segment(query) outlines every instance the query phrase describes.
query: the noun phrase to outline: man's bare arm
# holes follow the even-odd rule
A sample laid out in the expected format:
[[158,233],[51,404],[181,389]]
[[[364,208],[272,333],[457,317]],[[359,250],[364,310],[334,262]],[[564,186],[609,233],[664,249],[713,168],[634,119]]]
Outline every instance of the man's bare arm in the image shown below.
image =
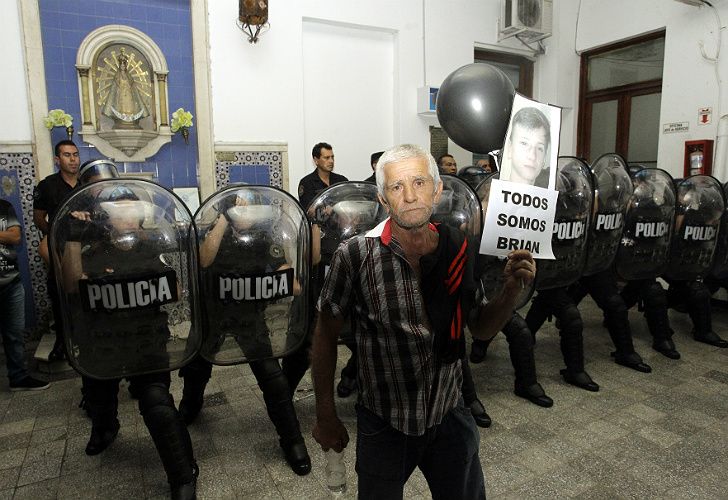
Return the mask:
[[317,421],[314,427],[312,434],[324,451],[332,448],[339,453],[348,443],[348,434],[345,428],[337,416],[334,400],[334,380],[337,357],[337,339],[343,327],[344,320],[333,316],[329,309],[325,308],[318,316],[314,333],[312,356],[312,371],[316,400],[316,411]]
[[530,253],[524,250],[520,250],[510,253],[504,271],[505,280],[503,289],[500,295],[493,300],[479,307],[475,321],[468,325],[473,337],[486,341],[496,335],[512,317],[515,307],[515,303],[522,289],[522,284],[528,284],[535,278],[536,265]]
[[21,241],[21,233],[20,226],[12,226],[5,230],[0,232],[0,244],[9,245],[19,245]]
[[38,209],[33,209],[33,221],[37,228],[38,227],[44,235],[49,233],[49,223],[47,220],[47,211]]

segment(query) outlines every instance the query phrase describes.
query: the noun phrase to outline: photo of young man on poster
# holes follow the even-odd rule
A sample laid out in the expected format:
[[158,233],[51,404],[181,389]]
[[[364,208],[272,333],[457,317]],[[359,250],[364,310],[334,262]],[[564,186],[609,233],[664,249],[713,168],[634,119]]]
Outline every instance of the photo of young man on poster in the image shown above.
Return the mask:
[[542,104],[516,94],[513,105],[511,121],[505,139],[500,179],[512,182],[553,189],[555,184],[555,180],[560,122],[560,109],[556,107]]

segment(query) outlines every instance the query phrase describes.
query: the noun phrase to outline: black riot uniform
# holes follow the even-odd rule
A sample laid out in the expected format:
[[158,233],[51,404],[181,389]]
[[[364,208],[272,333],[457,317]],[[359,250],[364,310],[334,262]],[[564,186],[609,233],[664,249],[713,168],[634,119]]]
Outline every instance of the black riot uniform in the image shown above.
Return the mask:
[[[138,399],[139,410],[154,442],[167,475],[173,498],[194,498],[198,471],[189,434],[169,392],[170,382],[169,365],[171,356],[178,360],[185,357],[185,353],[169,353],[167,342],[171,335],[164,304],[175,302],[178,296],[177,274],[159,258],[165,251],[166,236],[154,230],[143,230],[143,216],[121,217],[128,226],[123,230],[111,223],[98,223],[111,215],[103,210],[104,202],[116,205],[116,209],[123,213],[140,199],[126,187],[111,186],[103,188],[96,198],[102,208],[90,214],[96,222],[92,225],[72,220],[67,213],[62,221],[72,229],[62,236],[60,231],[53,230],[53,251],[61,265],[68,306],[70,361],[82,372],[84,405],[92,421],[92,433],[85,452],[89,455],[99,454],[113,442],[120,428],[117,417],[119,376],[127,375],[131,390]],[[89,186],[68,203],[92,199],[95,186]]]
[[594,161],[592,167],[595,195],[592,221],[590,225],[588,256],[583,276],[576,282],[568,287],[567,292],[576,306],[589,293],[604,313],[606,326],[616,350],[613,354],[617,363],[648,374],[652,370],[634,350],[631,329],[628,319],[628,309],[620,295],[613,263],[621,241],[625,213],[633,188],[624,159],[615,154],[606,154]]
[[[716,180],[708,176],[700,175],[688,178],[677,183],[678,199],[676,214],[676,228],[672,246],[670,267],[665,277],[669,284],[668,297],[669,305],[679,311],[688,313],[693,323],[693,336],[696,341],[723,348],[728,348],[728,343],[712,330],[711,294],[720,286],[720,278],[724,273],[726,259],[725,254],[726,236],[724,232],[727,228],[723,190]],[[714,285],[712,291],[709,285]]]
[[583,277],[577,282],[569,287],[568,292],[574,303],[578,305],[588,293],[604,313],[606,326],[616,350],[612,354],[615,358],[616,363],[636,370],[645,373],[651,372],[651,367],[645,363],[635,350],[632,339],[631,326],[628,319],[628,309],[623,299],[619,293],[616,276],[612,268],[593,275]]
[[[208,334],[202,351],[207,358],[212,358],[221,348],[221,342],[225,336],[232,336],[246,358],[262,392],[268,414],[279,436],[279,442],[288,463],[296,474],[303,475],[310,473],[311,463],[294,407],[289,382],[273,352],[270,335],[264,314],[268,304],[261,302],[243,302],[235,303],[212,301],[207,320]],[[225,215],[220,215],[201,245],[202,268],[207,268],[202,284],[203,296],[214,297],[219,295],[218,284],[219,277],[234,270],[236,275],[259,275],[275,271],[286,266],[286,256],[283,248],[271,240],[270,233],[249,228],[238,231]],[[184,378],[183,398],[180,404],[180,410],[186,422],[191,423],[197,416],[203,404],[204,391],[212,372],[212,363],[199,355],[189,364],[180,370],[180,376]],[[222,238],[211,262],[205,262],[205,246],[213,239],[220,237],[222,232]]]
[[667,295],[660,283],[656,281],[656,277],[661,274],[667,265],[669,259],[670,241],[674,211],[674,193],[672,189],[672,180],[666,172],[656,169],[632,168],[631,175],[634,185],[634,190],[626,215],[626,226],[616,260],[616,272],[627,282],[620,294],[628,309],[637,304],[643,313],[653,340],[652,348],[671,359],[679,359],[680,355],[672,338],[674,333],[670,326],[667,310]]
[[[515,373],[514,392],[517,396],[522,397],[539,406],[550,408],[554,402],[545,392],[542,386],[538,383],[534,355],[534,339],[524,320],[518,313],[514,312],[512,317],[501,330],[506,337],[511,361]],[[475,265],[475,272],[484,287],[484,293],[487,298],[498,296],[502,288],[502,260],[497,257],[478,254]],[[468,233],[477,237],[471,236],[473,248],[477,248],[481,231],[479,219],[476,224],[460,215],[475,211],[471,209],[463,210],[454,205],[450,211],[451,215],[445,219],[450,219],[452,225],[461,225],[468,228]],[[498,174],[489,174],[477,185],[476,194],[477,203],[483,210],[487,210],[487,202],[490,192],[490,181],[498,178]],[[478,364],[485,359],[491,340],[473,339],[471,346],[470,362]],[[520,308],[527,303],[533,290],[530,286],[523,291],[516,308]],[[451,179],[454,184],[456,180],[463,184],[476,182],[475,179],[457,178],[445,175],[443,181]],[[462,192],[467,189],[459,188]]]
[[[514,312],[513,316],[506,324],[501,331],[505,336],[508,343],[510,357],[515,376],[514,389],[515,394],[526,399],[539,406],[551,407],[554,401],[547,395],[537,380],[534,351],[534,337],[527,323],[520,314]],[[486,341],[474,338],[471,348],[470,362],[479,363],[485,358],[491,339]]]
[[549,316],[553,315],[557,320],[559,328],[560,346],[566,368],[559,371],[566,382],[589,391],[597,392],[600,386],[594,382],[584,369],[583,331],[583,322],[578,308],[569,294],[566,287],[560,287],[537,293],[526,317],[527,327],[533,332],[537,332]]
[[584,370],[583,323],[578,309],[567,292],[567,286],[577,280],[586,265],[586,248],[590,214],[592,210],[593,191],[588,166],[576,158],[566,157],[559,157],[555,188],[559,191],[552,238],[552,248],[556,259],[539,261],[536,279],[536,287],[538,292],[526,317],[527,326],[535,334],[549,316],[555,316],[559,325],[560,345],[566,368],[560,371],[566,382],[589,391],[598,391],[599,387]]

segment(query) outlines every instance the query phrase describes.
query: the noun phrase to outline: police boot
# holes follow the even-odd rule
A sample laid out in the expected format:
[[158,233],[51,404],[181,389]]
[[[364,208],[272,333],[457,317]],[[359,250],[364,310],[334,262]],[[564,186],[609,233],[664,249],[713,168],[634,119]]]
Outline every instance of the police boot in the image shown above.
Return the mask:
[[183,420],[176,408],[166,385],[162,383],[153,383],[140,390],[139,409],[157,450],[167,476],[172,498],[177,499],[195,499],[196,481],[198,470],[193,454],[191,439]]
[[648,364],[644,363],[641,357],[634,351],[625,353],[623,352],[616,351],[611,353],[611,356],[615,358],[615,362],[620,365],[630,368],[643,373],[650,373],[652,370]]
[[[563,357],[567,368],[559,371],[565,382],[588,391],[595,392],[599,391],[599,385],[593,381],[584,368],[583,340],[580,328],[579,331],[570,331],[567,329],[560,330],[560,345]],[[578,323],[581,323],[580,316]]]
[[469,359],[471,363],[477,364],[482,362],[486,357],[488,348],[492,340],[493,339],[487,340],[473,339],[471,346],[471,351]]
[[714,332],[712,330],[701,334],[698,334],[696,330],[693,330],[693,336],[696,341],[708,344],[716,347],[723,348],[728,348],[728,341],[724,340]]
[[109,412],[105,414],[96,414],[92,409],[92,430],[90,438],[85,449],[85,453],[90,456],[98,455],[111,445],[117,436],[120,426],[119,422],[114,412]]
[[617,364],[622,365],[643,373],[650,373],[652,370],[650,366],[643,362],[642,358],[635,352],[632,340],[631,328],[629,323],[627,310],[623,300],[617,293],[607,298],[607,302],[605,310],[605,319],[609,334],[616,348],[611,354]]
[[118,433],[120,425],[117,416],[117,404],[118,380],[108,380],[104,381],[91,379],[87,377],[82,377],[82,393],[84,397],[84,408],[92,421],[92,428],[91,435],[85,450],[86,454],[91,456],[100,454],[113,443]]
[[311,463],[301,431],[289,390],[288,382],[280,367],[277,360],[263,360],[249,363],[261,389],[269,417],[274,425],[279,436],[279,443],[288,464],[295,473],[302,476],[308,474],[311,469]]

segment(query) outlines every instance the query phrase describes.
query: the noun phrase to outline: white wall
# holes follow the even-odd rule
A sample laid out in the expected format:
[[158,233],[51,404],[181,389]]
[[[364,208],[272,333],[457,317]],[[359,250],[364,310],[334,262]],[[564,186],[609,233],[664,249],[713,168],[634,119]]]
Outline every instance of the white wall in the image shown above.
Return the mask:
[[[728,113],[728,89],[724,88],[719,99],[718,85],[713,63],[702,59],[698,42],[703,41],[708,55],[714,56],[717,45],[717,20],[709,7],[699,8],[668,0],[582,0],[576,39],[576,49],[581,51],[666,28],[666,38],[660,123],[689,121],[689,131],[685,133],[659,134],[658,165],[675,176],[683,176],[684,141],[715,138],[718,119],[722,114]],[[698,109],[703,107],[713,107],[713,123],[703,126],[697,125]],[[725,79],[727,71],[725,40],[723,44],[724,53],[719,64],[720,78]],[[728,6],[719,2],[713,2],[718,8],[721,18],[728,21]],[[559,65],[560,72],[574,69],[572,64],[564,63]],[[575,61],[577,71],[579,61]]]
[[18,4],[15,0],[3,0],[1,4],[3,13],[0,17],[0,45],[3,49],[3,74],[0,78],[0,118],[0,143],[25,142],[30,142],[32,138],[26,80],[25,64],[22,46],[22,41],[20,15]]
[[[303,79],[303,20],[334,23],[343,26],[350,25],[391,32],[394,38],[393,142],[411,142],[427,144],[427,123],[418,117],[416,106],[416,89],[423,84],[421,25],[421,0],[355,2],[330,0],[271,2],[269,16],[271,27],[261,38],[257,45],[250,45],[234,24],[237,14],[237,2],[219,2],[209,1],[211,67],[214,131],[215,141],[286,141],[289,145],[291,191],[295,191],[299,180],[313,169],[310,152],[313,144],[305,144],[305,120]],[[321,74],[333,81],[349,68],[336,66],[320,61]],[[337,158],[348,153],[333,144]],[[349,116],[351,121],[371,118],[364,116]],[[350,90],[343,85],[339,93],[350,95]],[[356,54],[352,54],[352,66],[356,61]],[[373,140],[364,136],[363,141]]]
[[[394,52],[395,34],[390,32],[316,22],[304,20],[303,36],[304,138],[306,144],[312,145],[323,140],[333,145],[336,158],[335,171],[351,180],[361,180],[371,175],[370,160],[371,153],[388,148],[394,143]],[[331,67],[341,68],[336,74],[332,76]]]

